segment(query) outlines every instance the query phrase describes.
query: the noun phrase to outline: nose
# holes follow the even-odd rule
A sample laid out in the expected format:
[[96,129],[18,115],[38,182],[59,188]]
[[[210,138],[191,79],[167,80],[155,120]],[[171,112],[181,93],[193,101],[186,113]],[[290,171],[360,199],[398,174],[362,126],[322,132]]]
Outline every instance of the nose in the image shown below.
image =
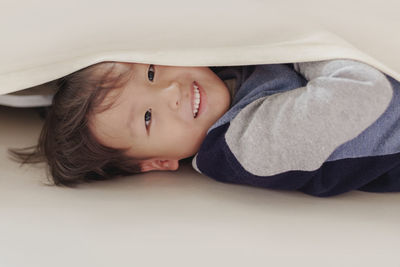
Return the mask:
[[163,89],[165,98],[166,96],[167,103],[170,109],[174,110],[178,110],[180,108],[181,104],[181,87],[182,87],[178,82],[174,81],[164,90]]

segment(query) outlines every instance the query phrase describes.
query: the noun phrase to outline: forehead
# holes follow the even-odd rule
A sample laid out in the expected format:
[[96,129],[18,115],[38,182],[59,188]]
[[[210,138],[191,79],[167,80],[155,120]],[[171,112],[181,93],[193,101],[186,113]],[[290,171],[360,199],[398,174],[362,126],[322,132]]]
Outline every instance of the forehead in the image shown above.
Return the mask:
[[107,63],[94,71],[94,75],[98,75],[97,77],[101,79],[101,82],[98,86],[98,90],[105,90],[103,97],[102,98],[100,94],[100,102],[97,109],[96,113],[101,112],[114,107],[119,101],[120,96],[129,82],[131,80],[135,77],[134,70],[134,63]]

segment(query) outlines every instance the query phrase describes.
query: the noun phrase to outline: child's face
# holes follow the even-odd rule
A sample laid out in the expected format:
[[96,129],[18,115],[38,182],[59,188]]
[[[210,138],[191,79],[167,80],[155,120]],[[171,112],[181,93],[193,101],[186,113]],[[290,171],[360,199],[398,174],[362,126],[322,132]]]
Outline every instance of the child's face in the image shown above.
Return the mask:
[[[158,170],[177,170],[179,160],[192,156],[197,152],[209,128],[228,110],[230,103],[229,91],[223,81],[208,67],[182,67],[140,64],[132,64],[133,74],[126,86],[122,88],[112,107],[100,113],[94,115],[91,121],[90,127],[92,131],[102,144],[114,148],[129,148],[127,155],[140,160],[143,171]],[[200,106],[196,119],[193,114],[195,94],[193,86],[195,82],[200,88]]]

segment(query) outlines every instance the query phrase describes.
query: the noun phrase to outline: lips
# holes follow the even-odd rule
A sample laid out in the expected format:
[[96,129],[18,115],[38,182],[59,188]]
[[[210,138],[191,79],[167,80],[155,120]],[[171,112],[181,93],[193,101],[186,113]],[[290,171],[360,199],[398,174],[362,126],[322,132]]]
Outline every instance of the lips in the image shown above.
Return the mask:
[[[200,103],[197,114],[195,119],[199,117],[204,111],[205,113],[207,101],[207,97],[204,88],[197,82],[195,81],[192,83],[195,84],[198,88],[200,96]],[[194,98],[194,88],[193,88],[192,93],[193,94],[192,99],[192,108],[193,110]],[[192,84],[192,88],[193,86]]]

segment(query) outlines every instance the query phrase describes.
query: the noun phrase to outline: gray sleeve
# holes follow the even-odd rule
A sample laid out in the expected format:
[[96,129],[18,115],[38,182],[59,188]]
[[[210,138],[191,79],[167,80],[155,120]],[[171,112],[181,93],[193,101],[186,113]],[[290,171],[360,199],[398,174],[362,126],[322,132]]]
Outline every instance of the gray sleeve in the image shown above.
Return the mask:
[[366,64],[350,60],[328,60],[315,62],[299,63],[294,64],[295,70],[302,74],[308,81],[307,86],[258,99],[245,107],[239,113],[231,122],[230,126],[225,136],[226,141],[230,149],[240,163],[248,172],[261,176],[268,176],[292,170],[299,170],[310,171],[318,169],[338,146],[356,137],[381,116],[388,106],[392,97],[392,88],[387,78],[381,72]]

